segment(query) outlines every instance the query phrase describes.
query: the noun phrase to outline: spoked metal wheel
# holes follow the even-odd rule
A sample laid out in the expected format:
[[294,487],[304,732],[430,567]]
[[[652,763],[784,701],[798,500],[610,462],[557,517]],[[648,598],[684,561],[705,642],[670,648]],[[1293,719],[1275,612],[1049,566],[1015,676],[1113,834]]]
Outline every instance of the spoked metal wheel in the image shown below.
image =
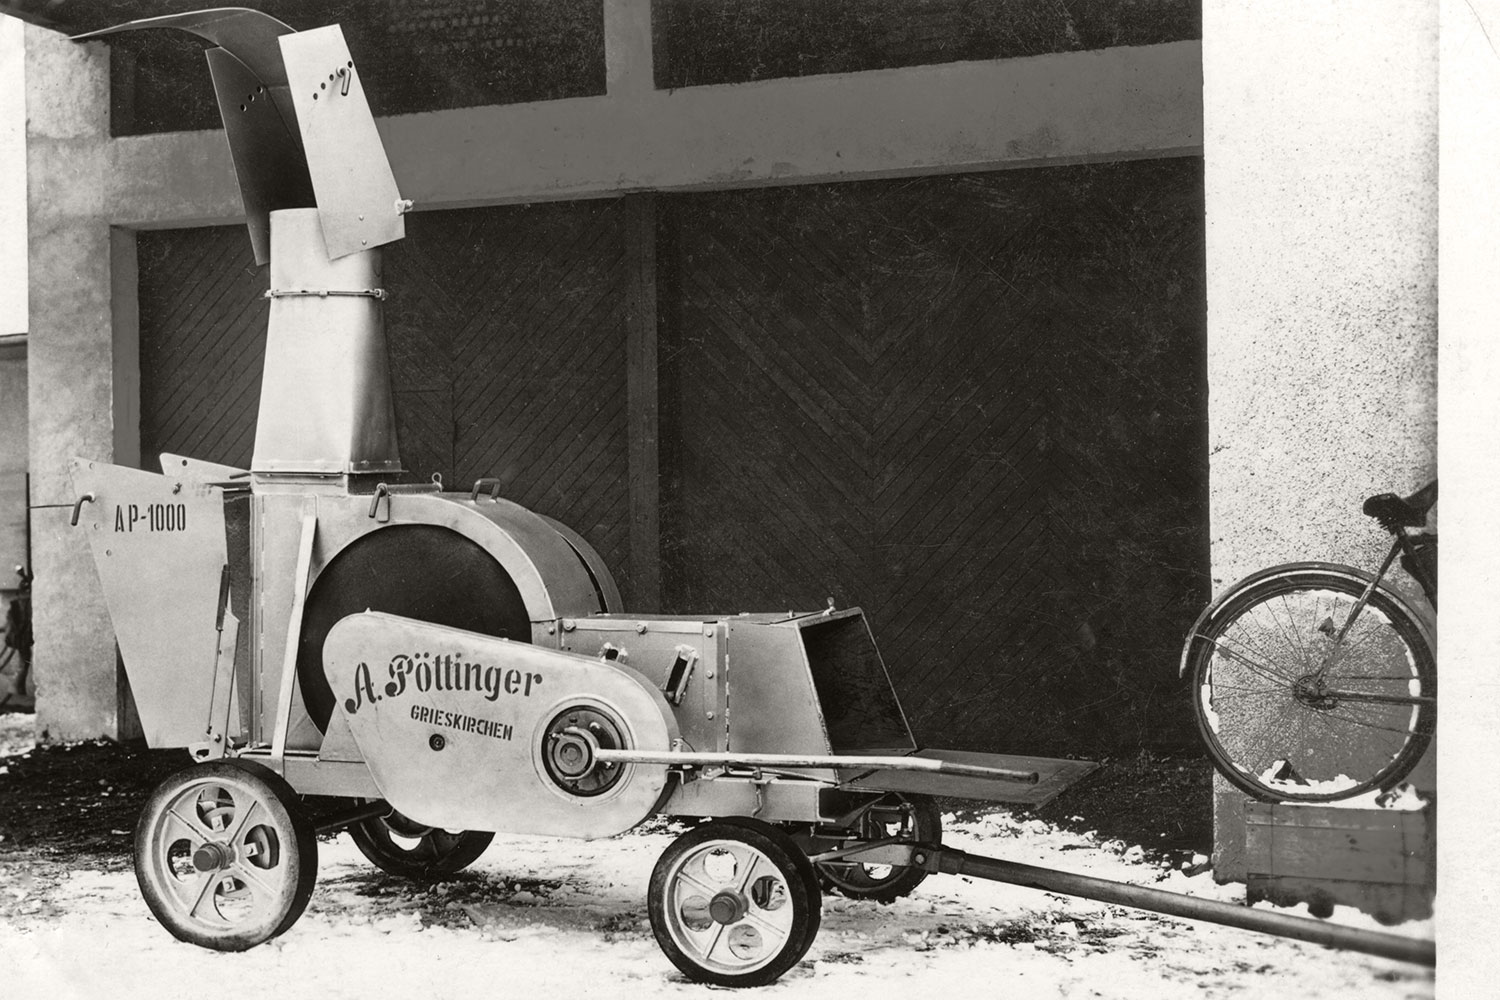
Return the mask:
[[317,845],[311,820],[303,813],[294,791],[277,774],[253,762],[223,760],[191,767],[166,779],[149,797],[135,830],[135,870],[145,902],[161,924],[178,939],[215,950],[240,952],[286,931],[304,911],[316,879]]
[[1230,598],[1190,641],[1193,705],[1201,734],[1217,768],[1234,785],[1253,796],[1268,801],[1331,801],[1394,785],[1411,771],[1432,741],[1436,715],[1436,665],[1423,629],[1401,606],[1377,589],[1352,623],[1350,619],[1365,586],[1342,575],[1309,568],[1262,580]]
[[709,822],[682,835],[665,850],[652,873],[648,898],[648,912],[655,937],[668,958],[691,980],[725,986],[760,986],[774,981],[801,959],[811,944],[821,920],[821,894],[811,864],[786,834],[761,822],[737,820]]
[[[937,846],[941,840],[941,813],[931,798],[921,795],[906,796],[891,792],[872,806],[860,819],[859,834],[866,840],[898,839]],[[927,876],[926,870],[913,867],[836,861],[819,863],[815,867],[824,885],[852,898],[889,902],[910,894]]]
[[350,836],[363,855],[375,865],[390,874],[412,878],[434,878],[458,872],[478,859],[493,840],[493,833],[476,831],[449,831],[420,824],[393,810],[389,815],[361,821],[349,827]]

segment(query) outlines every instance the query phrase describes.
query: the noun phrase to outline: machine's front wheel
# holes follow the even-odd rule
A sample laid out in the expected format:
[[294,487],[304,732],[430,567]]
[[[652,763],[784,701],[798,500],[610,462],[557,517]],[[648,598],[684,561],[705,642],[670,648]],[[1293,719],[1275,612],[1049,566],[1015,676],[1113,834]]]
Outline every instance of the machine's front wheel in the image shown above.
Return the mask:
[[666,849],[652,873],[648,897],[648,912],[655,937],[668,958],[691,980],[729,987],[759,986],[773,982],[799,961],[811,945],[821,919],[821,899],[817,881],[806,858],[787,835],[763,823],[718,821],[704,824],[681,835]]
[[[942,817],[936,803],[928,796],[891,793],[861,816],[861,834],[865,840],[894,839],[937,846],[941,841]],[[841,861],[817,863],[816,869],[824,885],[848,897],[887,903],[909,895],[929,874],[923,868]]]
[[223,760],[194,766],[170,776],[155,789],[143,809],[135,831],[135,870],[144,899],[157,920],[178,939],[219,951],[242,951],[283,933],[298,919],[308,903],[316,878],[317,844],[311,820],[303,813],[295,793],[278,774],[250,761]]
[[415,822],[393,810],[389,815],[360,821],[347,828],[356,846],[369,861],[387,873],[408,878],[434,878],[454,874],[477,860],[493,840],[494,833],[479,831],[449,831],[426,826]]

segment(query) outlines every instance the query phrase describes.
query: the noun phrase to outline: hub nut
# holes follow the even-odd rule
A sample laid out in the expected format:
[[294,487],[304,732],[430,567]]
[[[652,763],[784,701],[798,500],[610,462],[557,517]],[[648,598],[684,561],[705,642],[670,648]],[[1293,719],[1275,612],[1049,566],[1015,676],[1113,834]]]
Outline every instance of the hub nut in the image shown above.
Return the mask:
[[597,752],[602,749],[621,749],[626,745],[621,728],[617,721],[603,710],[592,706],[574,706],[559,712],[545,728],[541,751],[546,772],[558,787],[569,794],[585,797],[602,794],[618,783],[627,770],[598,761]]

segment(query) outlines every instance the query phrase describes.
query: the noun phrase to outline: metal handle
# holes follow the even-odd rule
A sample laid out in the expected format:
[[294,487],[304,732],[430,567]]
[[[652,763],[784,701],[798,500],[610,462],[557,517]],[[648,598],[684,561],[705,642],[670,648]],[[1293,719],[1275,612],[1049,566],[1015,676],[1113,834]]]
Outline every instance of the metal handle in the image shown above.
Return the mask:
[[[384,483],[379,483],[376,487],[368,513],[368,517],[372,519],[376,518],[380,503],[382,498],[389,498],[390,494],[389,487]],[[386,520],[389,520],[389,500],[387,506],[387,516]]]
[[480,491],[488,486],[490,499],[499,499],[502,483],[498,478],[487,477],[476,480],[471,491],[471,501],[477,501]]
[[96,500],[95,494],[91,492],[81,495],[75,502],[72,509],[71,522],[71,526],[77,526],[80,517],[81,509],[84,503],[93,502]]

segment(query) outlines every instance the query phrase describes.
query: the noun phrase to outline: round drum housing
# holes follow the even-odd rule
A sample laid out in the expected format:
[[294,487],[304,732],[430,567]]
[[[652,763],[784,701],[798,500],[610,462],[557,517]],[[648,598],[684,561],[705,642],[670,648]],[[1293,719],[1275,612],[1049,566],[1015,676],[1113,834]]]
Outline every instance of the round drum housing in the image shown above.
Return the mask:
[[531,623],[523,597],[507,571],[480,544],[450,528],[429,524],[397,523],[366,533],[347,545],[317,575],[306,600],[297,660],[298,679],[309,718],[325,733],[335,701],[322,667],[322,649],[329,630],[346,615],[372,610],[521,642],[531,641]]

